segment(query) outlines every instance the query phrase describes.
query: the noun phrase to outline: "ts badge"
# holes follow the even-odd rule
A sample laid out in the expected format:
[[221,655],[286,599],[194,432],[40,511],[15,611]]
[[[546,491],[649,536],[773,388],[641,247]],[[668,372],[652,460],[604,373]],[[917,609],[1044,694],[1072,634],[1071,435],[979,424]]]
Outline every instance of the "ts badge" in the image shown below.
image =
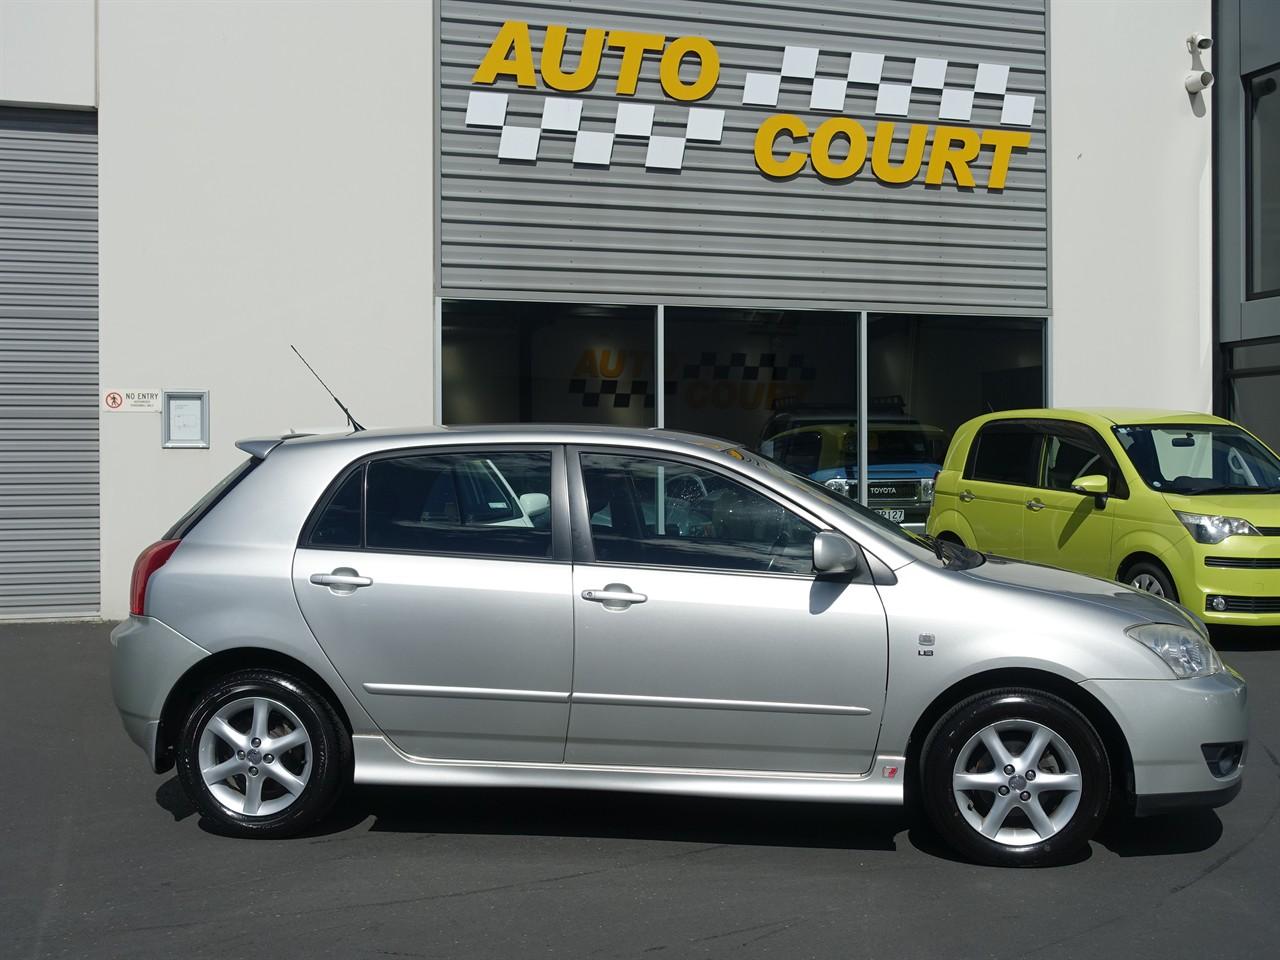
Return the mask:
[[917,651],[917,656],[928,657],[932,657],[934,654],[935,635],[931,634],[921,634],[918,639],[919,647]]

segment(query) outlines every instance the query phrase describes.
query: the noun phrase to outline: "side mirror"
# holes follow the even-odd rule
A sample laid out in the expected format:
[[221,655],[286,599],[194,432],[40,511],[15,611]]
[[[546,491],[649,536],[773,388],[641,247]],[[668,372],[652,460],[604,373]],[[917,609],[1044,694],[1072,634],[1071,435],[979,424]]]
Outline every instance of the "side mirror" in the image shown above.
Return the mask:
[[813,542],[813,568],[818,574],[854,574],[860,570],[862,561],[860,549],[850,540],[842,534],[831,531],[823,531],[816,535]]
[[1109,493],[1109,481],[1106,476],[1094,474],[1077,478],[1072,485],[1073,490],[1081,494],[1094,496],[1099,507],[1103,506]]
[[550,498],[547,494],[532,492],[518,496],[519,504],[526,515],[533,518],[550,510]]

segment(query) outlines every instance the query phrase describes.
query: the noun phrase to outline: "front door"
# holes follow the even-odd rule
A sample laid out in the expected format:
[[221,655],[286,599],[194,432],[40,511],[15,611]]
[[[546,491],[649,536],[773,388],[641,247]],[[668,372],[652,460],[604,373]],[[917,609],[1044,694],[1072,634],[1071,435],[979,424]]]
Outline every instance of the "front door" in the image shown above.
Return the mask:
[[294,562],[294,587],[302,613],[323,649],[375,722],[402,751],[417,757],[488,760],[560,762],[563,758],[572,674],[571,568],[567,556],[567,518],[553,501],[553,477],[562,484],[562,460],[558,450],[505,448],[459,452],[414,451],[375,458],[352,469],[310,524]]
[[874,584],[815,578],[812,569],[812,540],[819,526],[737,479],[692,463],[639,454],[580,451],[581,483],[575,487],[575,525],[589,530],[590,549],[574,568],[575,668],[566,761],[580,763],[862,774],[872,765],[884,700],[887,668],[887,622]]
[[968,545],[982,551],[1001,556],[1021,559],[1025,557],[1023,526],[1038,469],[1043,436],[1033,425],[1022,421],[993,421],[981,427],[974,441],[958,491],[958,510],[969,523],[975,542]]
[[1074,492],[1071,485],[1080,477],[1091,475],[1107,476],[1114,494],[1121,477],[1119,469],[1099,438],[1087,427],[1065,424],[1048,426],[1039,487],[1029,500],[1024,525],[1025,559],[1108,579],[1114,576],[1111,555],[1115,509],[1108,499],[1099,504],[1095,497]]

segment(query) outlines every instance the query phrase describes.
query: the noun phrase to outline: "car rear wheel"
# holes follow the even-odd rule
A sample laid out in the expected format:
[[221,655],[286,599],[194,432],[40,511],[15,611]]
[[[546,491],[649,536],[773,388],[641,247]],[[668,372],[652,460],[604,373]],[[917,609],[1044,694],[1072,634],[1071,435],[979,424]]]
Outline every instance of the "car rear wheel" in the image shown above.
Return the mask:
[[1140,562],[1129,567],[1122,578],[1124,582],[1135,588],[1172,601],[1177,601],[1178,595],[1174,584],[1167,571],[1154,563]]
[[189,711],[179,742],[177,770],[182,786],[203,815],[228,833],[240,836],[277,837],[292,835],[319,822],[335,802],[350,766],[351,742],[329,702],[296,678],[275,670],[241,670],[221,678],[204,691]]
[[950,846],[977,862],[1006,866],[1038,866],[1070,860],[1085,847],[1105,817],[1111,794],[1110,771],[1103,744],[1086,717],[1065,701],[1046,692],[1010,687],[973,696],[948,711],[935,725],[923,747],[923,800],[930,819]]

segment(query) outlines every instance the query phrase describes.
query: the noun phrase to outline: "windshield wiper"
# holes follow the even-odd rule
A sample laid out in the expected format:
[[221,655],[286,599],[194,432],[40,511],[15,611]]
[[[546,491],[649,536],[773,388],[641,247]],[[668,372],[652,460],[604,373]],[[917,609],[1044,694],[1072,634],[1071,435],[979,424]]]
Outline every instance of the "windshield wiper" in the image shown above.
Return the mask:
[[1196,495],[1208,493],[1231,492],[1244,492],[1264,494],[1280,492],[1280,487],[1270,487],[1241,484],[1219,484],[1210,486],[1195,488],[1171,488],[1172,492],[1184,495]]

